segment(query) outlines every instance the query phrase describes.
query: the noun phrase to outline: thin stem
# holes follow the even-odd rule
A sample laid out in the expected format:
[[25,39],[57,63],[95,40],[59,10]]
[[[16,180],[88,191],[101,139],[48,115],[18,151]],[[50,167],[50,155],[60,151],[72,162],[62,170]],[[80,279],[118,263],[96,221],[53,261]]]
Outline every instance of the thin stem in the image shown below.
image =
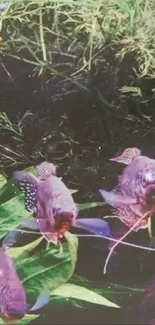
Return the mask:
[[47,60],[47,56],[45,43],[44,38],[43,23],[42,15],[43,17],[43,15],[41,7],[40,10],[39,17],[39,21],[40,37],[41,45],[43,57],[43,61],[46,62]]
[[142,217],[137,220],[133,226],[133,227],[130,228],[128,232],[127,232],[114,244],[110,250],[110,251],[105,262],[103,273],[104,274],[106,274],[106,271],[108,263],[112,254],[114,250],[117,246],[118,244],[122,242],[122,240],[126,238],[134,229],[139,223],[142,219],[146,218],[147,214],[148,216],[148,211],[147,213],[142,216]]
[[21,155],[17,153],[6,147],[0,144],[0,147],[7,151],[11,152],[12,153],[17,156],[21,157]]
[[88,237],[88,238],[90,237],[101,238],[114,242],[119,244],[119,243],[127,246],[140,249],[150,251],[155,251],[155,248],[150,248],[152,247],[138,245],[127,242],[121,241],[120,243],[118,239],[113,238],[101,235],[85,234],[74,234],[75,236],[80,237]]
[[15,163],[17,163],[17,161],[13,158],[6,155],[2,153],[0,153],[0,155],[14,162]]
[[1,64],[4,70],[12,82],[14,83],[14,79],[12,77],[10,73],[7,69],[3,62],[1,61],[3,60],[0,60],[0,64]]
[[39,63],[35,61],[30,60],[23,57],[22,57],[8,53],[2,53],[6,56],[8,56],[20,61],[22,61],[29,64],[40,67],[40,63]]
[[91,71],[92,60],[93,48],[94,34],[96,27],[97,22],[97,18],[95,17],[94,16],[92,23],[92,31],[90,37],[90,43],[89,54],[88,67],[88,71]]
[[[89,237],[101,238],[105,239],[109,241],[115,242],[116,244],[120,244],[119,243],[127,246],[140,249],[150,251],[154,251],[155,253],[155,248],[150,248],[152,247],[138,245],[127,242],[124,242],[122,239],[121,242],[117,239],[101,235],[87,234],[71,234],[77,237],[86,237],[91,238]],[[18,232],[26,233],[30,234],[34,234],[37,235],[42,233],[40,232],[36,232],[27,230],[23,230],[15,228],[3,228],[2,226],[1,231],[12,231],[16,230]],[[50,232],[45,232],[44,235],[52,234]],[[126,234],[125,234],[126,236],[128,235]]]

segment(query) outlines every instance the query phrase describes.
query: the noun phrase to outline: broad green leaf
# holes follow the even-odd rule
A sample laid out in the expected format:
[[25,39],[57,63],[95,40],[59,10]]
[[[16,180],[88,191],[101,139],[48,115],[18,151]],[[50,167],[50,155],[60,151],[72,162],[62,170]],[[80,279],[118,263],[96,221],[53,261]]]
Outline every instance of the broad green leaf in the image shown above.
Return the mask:
[[[18,259],[20,263],[20,259],[24,258],[30,254],[31,254],[31,253],[43,240],[43,236],[42,236],[32,242],[26,245],[20,247],[12,248],[9,249],[10,255],[14,260],[18,262]],[[16,268],[18,265],[17,263]]]
[[121,307],[112,302],[91,290],[88,289],[81,286],[79,286],[69,283],[67,283],[54,290],[52,294],[64,297],[71,297],[71,298],[83,300],[88,302],[91,303],[107,306],[110,307],[119,308]]
[[8,231],[13,229],[19,226],[22,219],[22,218],[26,218],[32,215],[32,213],[28,212],[25,208],[24,203],[24,199],[23,194],[16,196],[11,199],[0,205],[0,239],[1,239],[6,235]]
[[[6,182],[3,185],[5,186],[1,186],[1,178],[0,179],[0,203],[3,203],[15,196],[17,196],[21,194],[22,193],[17,184],[15,180],[11,179]],[[30,172],[35,175],[39,177],[39,175],[36,168],[33,166],[27,168],[24,170]],[[1,173],[0,176],[1,177]]]
[[53,295],[52,294],[51,299],[50,308],[51,310],[56,308],[60,308],[60,306],[64,306],[65,307],[67,303],[67,307],[69,304],[71,308],[73,305],[74,307],[83,309],[87,307],[89,304],[88,302],[77,299],[71,298],[72,297],[66,298],[61,296]]
[[65,236],[67,241],[63,245],[63,253],[60,252],[57,246],[51,244],[46,250],[42,250],[38,251],[35,249],[43,239],[42,237],[31,243],[25,246],[10,249],[10,254],[14,261],[17,270],[19,275],[27,294],[28,299],[33,299],[33,303],[34,303],[39,294],[45,289],[51,292],[55,289],[69,280],[73,273],[75,268],[77,259],[78,239],[73,235],[67,232]]
[[5,324],[5,323],[1,317],[0,320],[0,324]]
[[[135,288],[131,288],[124,286],[109,283],[105,282],[93,282],[89,281],[86,279],[84,279],[82,284],[81,282],[81,286],[90,290],[109,300],[118,305],[122,308],[132,299],[132,297],[136,295],[136,297],[140,298],[142,293],[145,289]],[[76,298],[66,297],[68,298],[61,296],[51,295],[51,303],[50,308],[57,308],[61,305],[66,305],[74,306],[78,308],[88,308],[90,304],[90,302],[88,301]],[[73,284],[73,279],[75,278],[75,274],[69,281],[69,283]],[[79,282],[80,283],[78,280],[77,283]]]
[[1,188],[7,183],[7,179],[4,175],[0,173],[0,188]]
[[72,234],[68,232],[67,231],[64,235],[64,237],[65,237],[68,244],[68,249],[69,249],[71,265],[72,266],[70,270],[70,273],[68,279],[69,281],[69,279],[72,275],[74,272],[77,260],[78,243],[78,238]]
[[[112,301],[118,305],[122,305],[120,306],[126,305],[127,300],[130,299],[131,301],[131,296],[135,295],[136,294],[139,298],[143,291],[144,293],[144,288],[126,287],[128,286],[119,285],[107,282],[102,281],[98,282],[100,281],[95,282],[89,281],[81,276],[73,275],[71,279],[70,278],[69,283],[79,286],[84,287],[98,294],[107,299]],[[86,302],[84,303],[85,302],[81,303],[81,306],[86,306]],[[73,300],[73,304],[77,305],[75,300],[74,302]]]
[[12,179],[8,181],[4,186],[0,188],[0,204],[5,202],[16,196],[20,195],[21,193],[20,189],[17,186],[15,182],[15,181],[12,180]]
[[25,325],[32,321],[33,320],[39,317],[39,315],[32,314],[28,314],[24,316],[18,323],[18,325]]
[[[4,183],[2,187],[1,184],[1,179],[0,180],[0,203],[3,203],[7,201],[16,196],[20,195],[22,192],[19,188],[15,180],[11,179]],[[36,176],[40,176],[39,175],[35,167],[32,166],[25,169],[26,171],[30,172]],[[1,177],[1,174],[0,176]]]
[[105,203],[103,202],[93,202],[91,203],[92,202],[88,203],[77,204],[79,211],[86,210],[88,209],[97,207],[105,205]]
[[126,285],[121,285],[119,284],[100,281],[95,282],[90,281],[83,277],[78,275],[79,276],[75,275],[70,279],[70,283],[77,285],[83,286],[89,289],[94,290],[100,294],[104,292],[109,293],[114,292],[112,293],[117,293],[119,292],[124,294],[131,294],[131,292],[144,292],[144,290],[145,286],[139,288],[124,286]]

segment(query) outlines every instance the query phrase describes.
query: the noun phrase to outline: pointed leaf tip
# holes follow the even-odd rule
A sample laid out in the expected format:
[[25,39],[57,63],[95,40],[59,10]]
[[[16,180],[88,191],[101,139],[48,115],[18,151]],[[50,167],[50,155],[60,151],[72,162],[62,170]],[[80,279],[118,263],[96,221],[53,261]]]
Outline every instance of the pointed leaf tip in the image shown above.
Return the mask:
[[79,191],[75,189],[70,189],[71,194],[77,193]]
[[74,284],[68,283],[66,283],[58,288],[52,292],[52,295],[56,295],[64,297],[72,298],[81,300],[86,301],[90,303],[102,305],[109,307],[117,308],[121,308],[118,305],[112,302],[91,290],[88,289]]

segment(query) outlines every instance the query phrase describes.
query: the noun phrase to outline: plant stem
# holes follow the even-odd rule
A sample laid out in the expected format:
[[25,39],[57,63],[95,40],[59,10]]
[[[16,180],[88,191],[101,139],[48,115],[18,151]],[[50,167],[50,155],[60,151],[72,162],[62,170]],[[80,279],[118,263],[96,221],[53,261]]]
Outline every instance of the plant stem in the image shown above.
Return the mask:
[[42,51],[43,59],[44,62],[48,61],[47,60],[47,56],[45,42],[44,37],[43,22],[43,15],[41,7],[40,10],[39,17],[39,21],[40,37]]

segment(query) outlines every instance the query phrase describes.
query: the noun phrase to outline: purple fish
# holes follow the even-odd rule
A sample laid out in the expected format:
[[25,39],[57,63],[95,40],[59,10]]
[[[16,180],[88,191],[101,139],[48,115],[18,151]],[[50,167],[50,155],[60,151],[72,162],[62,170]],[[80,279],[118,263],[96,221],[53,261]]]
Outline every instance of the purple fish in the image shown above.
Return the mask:
[[[71,227],[76,227],[81,228],[98,235],[109,236],[110,234],[110,229],[108,223],[104,220],[93,218],[90,219],[84,218],[77,219],[78,215],[78,210],[70,191],[64,183],[61,178],[56,176],[56,166],[46,161],[37,166],[37,169],[40,176],[40,179],[28,172],[22,171],[14,172],[13,176],[19,183],[21,190],[23,190],[25,194],[25,202],[27,210],[33,212],[36,218],[24,220],[22,224],[26,227],[33,229],[39,229],[48,242],[51,242],[57,245],[61,245],[61,239],[66,231],[69,231]],[[8,241],[10,247],[10,237],[8,236],[6,240],[6,245]]]
[[26,297],[24,289],[20,281],[17,273],[13,263],[8,253],[8,252],[7,248],[1,246],[0,251],[0,312],[1,316],[6,317],[6,318],[10,316],[17,315],[21,315],[21,317],[27,312],[28,308],[27,309]]
[[[8,249],[5,245],[0,248],[0,315],[7,323],[14,319],[19,319],[23,317],[29,310],[28,306],[26,300],[26,296],[24,288],[20,280],[13,262],[9,254]],[[30,310],[36,310],[42,307],[49,302],[49,294],[41,294],[38,298],[34,306]]]
[[118,183],[117,187],[113,191],[109,192],[104,190],[99,190],[106,203],[110,204],[113,208],[114,216],[119,218],[122,222],[130,228],[134,226],[134,225],[142,216],[146,215],[146,217],[140,221],[134,229],[136,232],[140,229],[144,229],[148,227],[148,219],[155,211],[155,160],[141,155],[141,151],[136,148],[128,148],[118,157],[111,159],[110,160],[122,163],[128,165],[124,170],[121,176],[119,176]]

